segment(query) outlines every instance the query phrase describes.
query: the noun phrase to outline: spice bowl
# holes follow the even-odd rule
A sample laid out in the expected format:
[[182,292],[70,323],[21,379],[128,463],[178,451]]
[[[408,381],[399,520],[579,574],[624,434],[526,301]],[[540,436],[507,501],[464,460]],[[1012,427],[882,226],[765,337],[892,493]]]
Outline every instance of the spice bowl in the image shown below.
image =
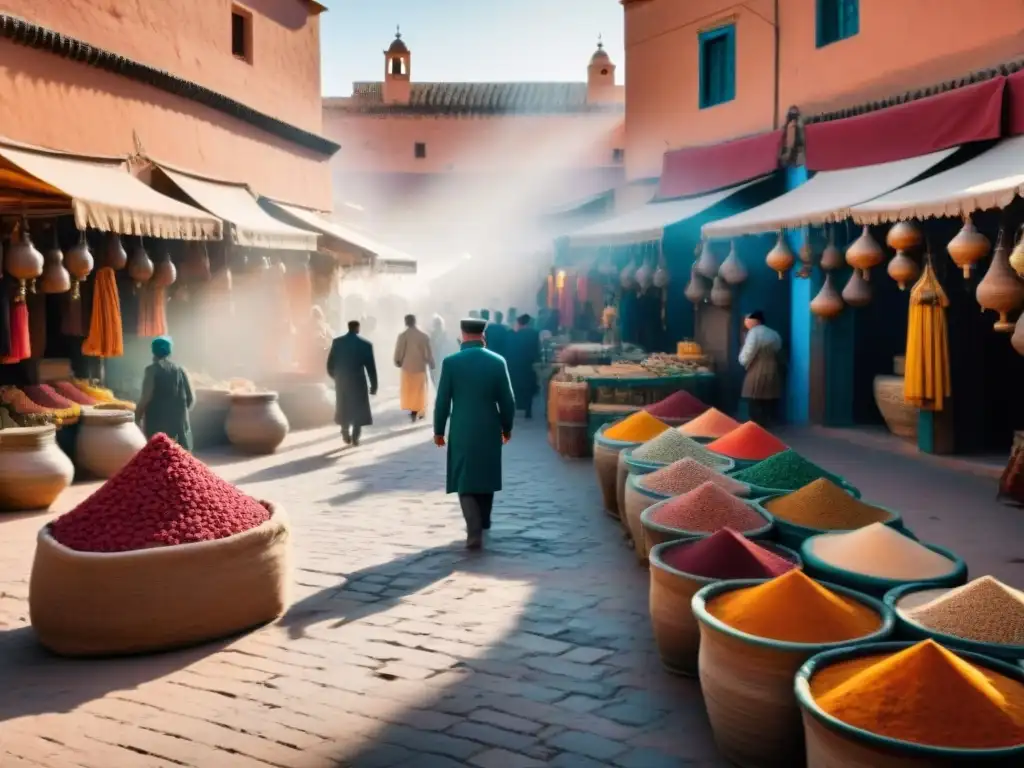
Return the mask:
[[[1024,745],[990,749],[948,748],[898,740],[853,726],[834,717],[820,708],[812,693],[811,684],[815,676],[836,665],[869,657],[897,653],[913,646],[913,642],[881,642],[824,651],[810,658],[796,673],[794,689],[804,729],[806,748],[806,764],[811,768],[824,766],[848,768],[926,768],[967,767],[1006,768],[1024,765]],[[957,650],[957,654],[970,663],[1024,684],[1024,671],[1020,667],[980,654]]]
[[[675,549],[688,546],[702,539],[695,537],[667,541],[654,545],[650,551],[650,612],[655,639],[662,665],[671,673],[691,677],[697,677],[700,631],[691,607],[693,596],[704,587],[722,580],[685,572],[674,568],[665,561],[664,557]],[[801,567],[801,560],[796,552],[771,542],[759,541],[758,545],[794,563],[797,568]]]
[[[800,712],[793,691],[794,675],[808,659],[823,651],[882,641],[890,636],[894,627],[893,612],[879,600],[839,585],[820,583],[827,589],[865,605],[880,616],[880,628],[853,640],[830,643],[803,643],[780,641],[748,634],[733,628],[713,616],[706,606],[726,592],[764,584],[766,580],[736,580],[712,583],[694,594],[691,606],[700,630],[698,672],[705,705],[716,743],[726,759],[742,768],[790,768],[804,763],[804,748]],[[812,766],[834,765],[811,762]]]
[[593,445],[593,461],[599,487],[601,491],[605,512],[614,518],[618,519],[620,514],[617,489],[617,473],[619,469],[620,454],[628,448],[634,448],[641,443],[619,441],[605,437],[604,433],[610,425],[603,425],[595,435]]
[[[659,500],[640,511],[639,519],[645,550],[648,554],[654,546],[665,543],[694,538],[705,538],[713,533],[704,531],[690,531],[657,523],[652,518],[660,507],[670,501],[674,497],[670,497]],[[774,527],[772,518],[764,509],[752,502],[746,502],[752,511],[764,519],[764,524],[756,528],[746,531],[736,531],[747,538],[760,541],[772,537]],[[787,547],[786,551],[794,551]]]
[[[757,498],[755,504],[774,521],[775,538],[780,543],[792,549],[799,550],[807,539],[818,535],[847,532],[843,530],[820,529],[796,524],[771,514],[766,505],[774,499],[787,495],[793,491],[781,492],[777,491],[764,495],[760,494],[765,490],[753,485],[751,491]],[[872,506],[891,514],[884,524],[897,530],[905,531],[902,516],[899,512],[873,503]],[[914,538],[911,533],[909,538]]]
[[913,583],[899,586],[889,591],[885,596],[884,603],[894,611],[896,623],[896,637],[905,640],[917,641],[930,638],[951,649],[998,659],[1016,665],[1024,658],[1024,645],[1006,644],[973,640],[931,629],[916,621],[904,612],[942,596],[954,587],[937,587],[933,584],[925,583]]
[[[865,574],[839,567],[825,561],[814,552],[815,542],[821,538],[844,532],[832,531],[809,537],[801,544],[800,551],[807,574],[818,580],[839,584],[882,599],[891,591],[908,583],[908,581]],[[964,560],[951,551],[938,545],[921,543],[929,550],[949,560],[950,568],[948,573],[931,578],[916,578],[913,583],[930,586],[934,588],[959,586],[967,583],[968,573],[967,565]]]

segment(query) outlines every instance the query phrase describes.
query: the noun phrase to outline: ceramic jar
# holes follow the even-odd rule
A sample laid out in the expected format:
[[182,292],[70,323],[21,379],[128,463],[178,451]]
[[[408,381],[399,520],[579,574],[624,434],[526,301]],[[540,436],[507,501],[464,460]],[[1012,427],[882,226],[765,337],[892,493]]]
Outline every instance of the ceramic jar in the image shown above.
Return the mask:
[[94,477],[107,479],[122,469],[146,443],[146,438],[135,422],[134,414],[130,411],[112,410],[82,410],[76,442],[75,455],[79,467]]
[[56,428],[52,425],[31,427],[11,428],[0,431],[0,510],[9,511],[47,509],[71,482],[74,475],[74,467],[68,456],[61,451],[55,440]]
[[232,393],[230,406],[225,425],[228,438],[232,445],[243,452],[257,455],[273,453],[286,437],[289,430],[289,423],[278,402],[278,392],[262,392],[260,393]]

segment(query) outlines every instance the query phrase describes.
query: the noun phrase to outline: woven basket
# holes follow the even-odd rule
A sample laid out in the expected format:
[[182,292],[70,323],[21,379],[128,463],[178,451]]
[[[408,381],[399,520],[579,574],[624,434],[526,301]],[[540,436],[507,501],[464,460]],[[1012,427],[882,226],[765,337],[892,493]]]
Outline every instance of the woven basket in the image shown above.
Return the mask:
[[285,612],[289,582],[290,530],[285,512],[269,503],[271,519],[254,529],[220,540],[114,553],[79,552],[65,547],[53,539],[48,525],[40,531],[30,581],[29,603],[31,623],[44,647],[64,656],[106,656],[158,651],[205,642],[269,622]]
[[[696,575],[677,570],[665,563],[662,557],[675,548],[689,546],[701,538],[689,538],[656,545],[649,553],[650,571],[650,612],[655,640],[663,666],[671,673],[696,677],[698,669],[698,653],[700,642],[700,630],[691,608],[693,597],[701,588],[721,580]],[[759,541],[759,545],[795,563],[800,567],[800,558],[796,553],[781,546]]]
[[[831,651],[816,655],[800,668],[795,678],[795,691],[802,718],[806,742],[807,768],[973,768],[983,766],[987,768],[1018,768],[1024,764],[1024,745],[999,749],[957,749],[927,746],[897,740],[871,733],[844,723],[822,711],[811,696],[810,681],[817,672],[831,665],[871,655],[898,653],[914,643],[879,643]],[[996,672],[1024,684],[1024,671],[1018,666],[992,659],[983,655],[956,651],[973,664]]]
[[[894,624],[892,612],[879,601],[839,586],[826,584],[829,589],[868,605],[882,616],[882,626],[873,633],[849,642],[821,644],[788,643],[747,635],[720,622],[707,611],[706,603],[728,591],[760,584],[763,580],[716,582],[701,589],[693,598],[692,609],[700,627],[699,676],[705,704],[716,743],[725,757],[742,768],[790,768],[803,764],[804,748],[800,714],[794,694],[794,675],[805,661],[821,651],[884,640],[891,634]],[[816,768],[831,764],[811,763]]]

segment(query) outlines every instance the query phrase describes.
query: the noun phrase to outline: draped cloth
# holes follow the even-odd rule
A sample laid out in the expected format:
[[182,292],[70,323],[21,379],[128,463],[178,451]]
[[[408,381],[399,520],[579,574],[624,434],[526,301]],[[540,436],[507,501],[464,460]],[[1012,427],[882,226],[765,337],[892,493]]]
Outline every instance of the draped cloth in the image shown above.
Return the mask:
[[420,414],[425,413],[427,405],[428,380],[426,371],[416,373],[403,370],[400,377],[400,410]]

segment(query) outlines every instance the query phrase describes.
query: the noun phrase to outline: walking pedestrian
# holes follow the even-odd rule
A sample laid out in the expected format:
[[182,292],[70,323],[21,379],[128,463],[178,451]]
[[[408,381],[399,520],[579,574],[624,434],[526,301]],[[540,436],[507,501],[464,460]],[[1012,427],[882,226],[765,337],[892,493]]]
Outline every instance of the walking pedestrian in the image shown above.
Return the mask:
[[533,401],[538,391],[537,373],[534,365],[540,361],[541,356],[539,332],[532,326],[532,318],[526,313],[517,318],[517,330],[510,334],[507,344],[508,349],[507,362],[517,409],[525,411],[525,419],[531,419]]
[[188,410],[194,405],[194,397],[188,377],[184,370],[170,360],[173,344],[169,336],[159,336],[151,342],[153,362],[145,369],[141,396],[137,404],[135,416],[136,423],[141,423],[145,436],[150,438],[159,433],[164,433],[188,451],[193,449],[193,441]]
[[412,422],[424,417],[426,408],[428,383],[427,370],[434,370],[435,364],[429,336],[416,327],[416,317],[410,313],[404,317],[406,328],[397,338],[394,358],[395,366],[401,369],[400,382],[400,410],[408,411]]
[[345,444],[359,445],[362,427],[372,425],[372,415],[368,396],[377,395],[378,381],[372,344],[359,336],[360,326],[359,321],[349,321],[348,333],[333,340],[327,361],[327,374],[335,380],[336,403],[335,420],[340,427]]
[[485,329],[485,337],[486,347],[495,353],[503,357],[507,358],[508,350],[507,351],[508,337],[511,335],[509,330],[504,324],[504,319],[502,311],[495,311],[493,321],[488,324]]
[[746,336],[738,357],[740,363],[746,371],[740,395],[748,401],[750,419],[763,426],[771,426],[782,391],[782,377],[780,359],[782,340],[780,335],[766,325],[763,312],[757,310],[747,315],[744,321]]
[[[461,350],[443,360],[434,413],[434,442],[439,447],[447,447],[446,493],[457,493],[467,529],[466,548],[475,550],[482,546],[483,532],[490,529],[494,494],[502,489],[501,447],[510,440],[514,422],[515,404],[505,360],[485,347],[484,336],[486,321],[467,318],[461,322],[462,339]],[[445,433],[450,418],[451,422],[446,443]]]

